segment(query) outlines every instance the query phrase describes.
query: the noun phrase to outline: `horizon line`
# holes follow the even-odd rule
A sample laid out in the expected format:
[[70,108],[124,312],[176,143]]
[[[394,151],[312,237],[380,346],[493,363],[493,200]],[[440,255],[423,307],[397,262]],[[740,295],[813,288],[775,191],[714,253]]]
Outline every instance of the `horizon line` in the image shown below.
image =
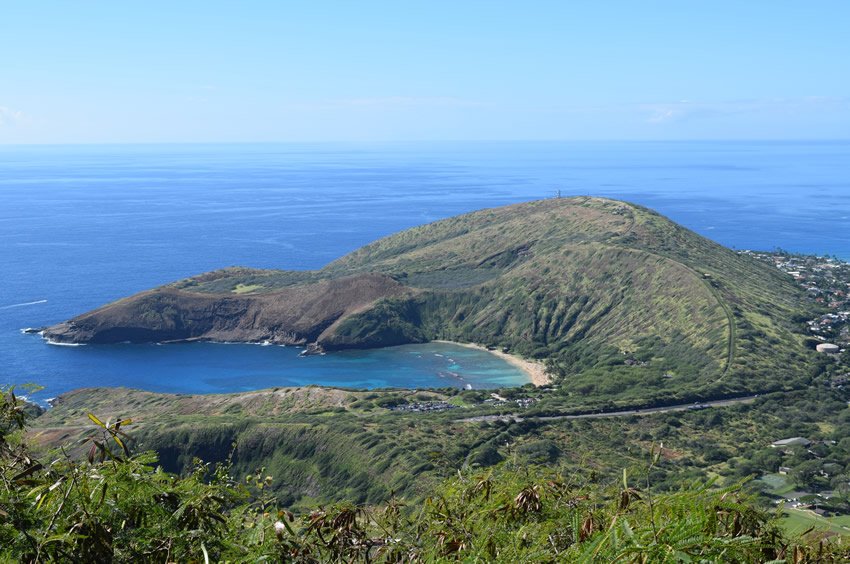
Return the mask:
[[188,145],[350,145],[433,144],[470,143],[711,143],[722,142],[739,143],[743,142],[756,143],[849,143],[850,138],[757,138],[717,138],[647,139],[614,138],[600,139],[572,139],[568,138],[558,139],[547,138],[533,139],[437,139],[381,140],[275,140],[253,141],[240,140],[228,141],[193,141],[189,140],[173,141],[103,141],[81,142],[32,142],[16,143],[0,142],[0,147],[114,146]]

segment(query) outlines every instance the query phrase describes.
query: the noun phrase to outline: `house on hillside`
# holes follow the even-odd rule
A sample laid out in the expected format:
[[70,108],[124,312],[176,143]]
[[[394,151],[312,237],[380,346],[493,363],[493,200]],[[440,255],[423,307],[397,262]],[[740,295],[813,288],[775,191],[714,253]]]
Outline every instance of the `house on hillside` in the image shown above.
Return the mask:
[[799,446],[808,447],[811,443],[811,441],[805,438],[801,437],[793,437],[774,441],[770,446],[773,448],[780,448],[794,446]]

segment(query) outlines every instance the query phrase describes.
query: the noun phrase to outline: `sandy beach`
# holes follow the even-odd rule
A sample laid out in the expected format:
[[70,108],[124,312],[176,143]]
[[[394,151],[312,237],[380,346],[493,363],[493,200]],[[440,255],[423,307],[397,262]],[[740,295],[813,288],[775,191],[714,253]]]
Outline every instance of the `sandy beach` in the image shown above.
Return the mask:
[[462,343],[451,341],[441,340],[437,340],[433,342],[447,343],[480,350],[490,353],[499,357],[528,374],[532,383],[536,386],[542,386],[551,383],[550,377],[546,373],[544,364],[542,362],[529,360],[511,354],[505,353],[500,350],[488,350],[485,346],[469,343]]

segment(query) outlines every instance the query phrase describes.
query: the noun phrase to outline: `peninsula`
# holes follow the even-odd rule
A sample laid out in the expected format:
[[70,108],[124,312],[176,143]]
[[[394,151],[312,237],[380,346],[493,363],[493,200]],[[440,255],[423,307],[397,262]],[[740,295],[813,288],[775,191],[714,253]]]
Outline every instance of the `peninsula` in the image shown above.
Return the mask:
[[232,267],[196,276],[126,298],[45,329],[44,338],[61,343],[169,342],[202,340],[299,345],[315,351],[378,347],[438,340],[475,343],[542,363],[555,380],[568,378],[574,391],[615,396],[639,389],[642,396],[656,399],[669,394],[716,395],[774,390],[792,386],[810,354],[793,320],[810,315],[812,304],[791,277],[751,257],[738,254],[696,234],[644,207],[602,198],[576,197],[550,199],[479,211],[410,229],[369,244],[315,271],[260,270]]

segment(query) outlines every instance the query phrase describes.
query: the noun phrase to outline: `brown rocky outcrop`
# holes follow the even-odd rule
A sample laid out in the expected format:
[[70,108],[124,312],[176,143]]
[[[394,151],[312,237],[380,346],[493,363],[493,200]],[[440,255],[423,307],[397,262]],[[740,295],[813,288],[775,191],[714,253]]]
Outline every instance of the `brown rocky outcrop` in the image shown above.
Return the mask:
[[333,331],[336,324],[352,314],[368,310],[377,300],[405,295],[412,292],[391,277],[379,274],[362,274],[289,287],[270,293],[226,296],[198,293],[166,287],[143,292],[102,307],[45,329],[43,336],[53,342],[72,343],[162,342],[201,340],[244,342],[264,342],[299,345],[321,341],[324,335]]

